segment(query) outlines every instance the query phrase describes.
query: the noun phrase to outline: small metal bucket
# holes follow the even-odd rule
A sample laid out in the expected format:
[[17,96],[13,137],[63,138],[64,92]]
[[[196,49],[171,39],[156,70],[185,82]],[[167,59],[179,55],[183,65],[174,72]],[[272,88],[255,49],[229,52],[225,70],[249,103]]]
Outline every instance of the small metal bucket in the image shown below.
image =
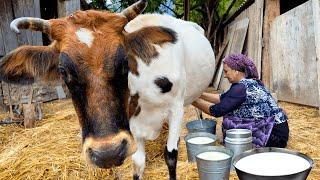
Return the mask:
[[[234,155],[232,159],[232,161],[234,157],[240,154],[245,151],[253,149],[252,148],[252,134],[251,130],[245,129],[231,129],[226,131],[225,146],[225,147],[230,149],[233,151]],[[235,167],[231,166],[231,170],[234,170],[234,168]]]
[[187,123],[186,126],[189,133],[200,132],[206,132],[214,134],[216,134],[216,124],[217,124],[215,120],[211,119],[200,119],[198,120],[194,120]]
[[[210,146],[212,147],[207,147],[203,148],[199,151],[198,152],[196,157],[197,167],[200,179],[201,180],[228,180],[229,178],[230,173],[231,159],[233,155],[233,152],[229,149],[222,147],[218,147]],[[199,158],[199,155],[206,152],[218,152],[223,153],[229,156],[228,158],[217,160],[210,160]]]
[[[215,142],[217,139],[216,135],[210,133],[202,132],[198,132],[194,133],[191,133],[185,136],[184,141],[185,139],[187,152],[188,157],[188,161],[191,162],[195,162],[196,160],[196,158],[195,157],[198,151],[202,149],[201,148],[208,146],[213,146]],[[197,138],[198,137],[206,137],[212,139],[213,141],[209,143],[195,144],[189,142],[189,140],[193,138]]]

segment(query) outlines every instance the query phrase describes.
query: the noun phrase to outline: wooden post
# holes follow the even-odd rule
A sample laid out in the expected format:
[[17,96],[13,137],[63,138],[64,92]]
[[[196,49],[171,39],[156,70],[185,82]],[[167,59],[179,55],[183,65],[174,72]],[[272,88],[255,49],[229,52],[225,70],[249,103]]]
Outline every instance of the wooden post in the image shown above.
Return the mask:
[[319,0],[312,0],[313,13],[314,29],[315,38],[316,56],[317,65],[318,83],[318,92],[319,94],[318,99],[319,115],[320,113],[320,11],[319,13],[320,9]]
[[189,20],[190,5],[190,0],[184,0],[184,20],[187,20],[185,21]]
[[3,93],[2,88],[2,83],[0,80],[0,112],[4,113],[5,112],[7,111],[6,107],[4,103]]
[[271,81],[272,77],[271,63],[271,59],[269,55],[270,48],[269,47],[270,31],[270,27],[272,22],[276,17],[280,15],[280,0],[265,0],[264,17],[263,24],[263,38],[262,59],[262,80],[265,86],[269,88],[272,92],[273,89]]
[[58,0],[58,16],[60,17],[64,17],[69,15],[77,10],[80,10],[80,0]]
[[24,124],[25,128],[33,128],[35,125],[35,118],[36,120],[35,111],[35,107],[33,103],[32,104],[33,94],[33,88],[31,84],[29,100],[28,104],[23,104],[24,121]]

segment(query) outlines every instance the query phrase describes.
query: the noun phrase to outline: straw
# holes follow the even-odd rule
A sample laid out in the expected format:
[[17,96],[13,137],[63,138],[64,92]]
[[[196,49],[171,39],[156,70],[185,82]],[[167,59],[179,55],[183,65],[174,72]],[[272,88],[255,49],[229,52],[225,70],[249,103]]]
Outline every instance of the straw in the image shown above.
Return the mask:
[[[94,168],[87,165],[81,155],[81,139],[78,120],[73,107],[71,100],[62,100],[43,104],[43,108],[44,120],[36,121],[36,127],[32,129],[25,129],[21,126],[13,125],[0,126],[0,180],[49,179],[109,179],[132,179],[132,162],[130,158],[121,166],[107,170]],[[320,122],[320,117],[317,116],[318,109],[309,107],[286,103],[279,103],[288,112],[290,129],[290,139],[288,148],[299,151],[308,155],[315,160],[315,165],[309,176],[308,180],[313,180],[320,179],[320,168],[318,167],[320,162]],[[154,141],[148,141],[146,144],[146,167],[143,179],[160,180],[168,179],[168,172],[163,155],[163,151],[167,140],[168,126],[166,123],[158,138]],[[182,138],[187,134],[185,123],[196,118],[192,105],[185,108],[183,129],[180,138],[177,168],[177,179],[190,180],[198,178],[196,163],[187,163],[187,153],[185,143]],[[220,141],[222,136],[221,131],[221,117],[217,119],[217,134]],[[230,176],[231,180],[238,179],[234,171]],[[4,114],[0,118],[8,116]],[[210,116],[204,116],[210,118]]]

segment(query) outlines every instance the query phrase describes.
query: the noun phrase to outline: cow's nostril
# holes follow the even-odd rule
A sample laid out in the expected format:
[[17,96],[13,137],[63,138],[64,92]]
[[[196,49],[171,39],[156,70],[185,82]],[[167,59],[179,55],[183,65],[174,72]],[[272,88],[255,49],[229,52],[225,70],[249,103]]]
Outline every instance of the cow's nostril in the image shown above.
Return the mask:
[[93,148],[88,148],[87,150],[90,155],[91,155],[93,150],[91,149]]
[[122,164],[126,157],[128,152],[127,147],[128,141],[125,139],[123,139],[120,144],[117,145],[119,146],[104,146],[103,148],[95,149],[94,149],[90,147],[86,150],[87,152],[87,154],[93,164],[101,168],[109,168],[113,166],[118,166]]

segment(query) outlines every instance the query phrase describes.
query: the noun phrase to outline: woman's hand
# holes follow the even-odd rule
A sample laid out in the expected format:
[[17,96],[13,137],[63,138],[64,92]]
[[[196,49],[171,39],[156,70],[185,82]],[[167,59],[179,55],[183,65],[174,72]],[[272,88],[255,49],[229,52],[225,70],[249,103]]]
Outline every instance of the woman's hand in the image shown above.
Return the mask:
[[210,110],[210,106],[214,105],[213,104],[200,98],[196,99],[192,104],[192,105],[206,113],[206,114],[211,115]]
[[205,92],[201,94],[200,99],[202,99],[209,102],[216,104],[220,103],[220,94],[207,93]]

